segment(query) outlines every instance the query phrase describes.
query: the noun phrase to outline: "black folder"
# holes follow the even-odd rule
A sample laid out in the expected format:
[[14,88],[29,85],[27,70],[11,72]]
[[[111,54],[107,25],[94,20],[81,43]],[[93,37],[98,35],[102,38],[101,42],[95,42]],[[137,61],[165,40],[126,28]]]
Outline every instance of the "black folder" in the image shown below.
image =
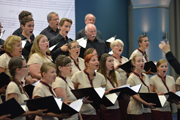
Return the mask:
[[5,103],[0,104],[0,116],[10,114],[12,115],[8,118],[14,119],[14,118],[19,116],[23,114],[24,112],[25,114],[25,112],[21,106],[20,107],[19,103],[13,98],[9,100],[4,102]]
[[[172,102],[171,100],[174,99],[180,101],[180,96],[172,92],[169,92],[165,94],[165,95],[167,99],[167,101]],[[180,92],[180,91],[175,92],[177,93]]]
[[30,84],[29,84],[25,86],[24,87],[24,88],[29,97],[32,98],[32,94],[35,86],[34,86]]
[[[114,93],[109,93],[111,94],[104,95],[102,99],[102,104],[106,106],[106,107],[113,106],[115,102],[115,101],[113,102],[109,99],[114,99],[111,97],[112,98],[107,98],[107,95],[113,94]],[[118,95],[116,93],[116,98],[114,95],[113,98],[114,96],[117,101]]]
[[92,101],[94,102],[90,104],[93,106],[93,107],[98,109],[100,104],[102,104],[101,101],[101,99],[97,93],[94,89],[93,87],[88,87],[90,88],[85,88],[73,90],[71,90],[73,94],[74,94],[77,99],[84,97],[88,97],[89,96],[88,100]]
[[[157,93],[139,93],[140,97],[145,101],[149,103],[153,103],[157,105],[153,106],[157,108],[162,108],[165,102],[161,101],[161,99],[159,99],[160,95],[159,97]],[[143,105],[145,106],[143,107],[149,107],[147,106]],[[166,99],[164,95],[165,100],[166,102]]]
[[0,88],[4,87],[4,86],[9,84],[11,80],[10,81],[10,77],[5,73],[3,72],[1,73],[0,74],[0,79],[1,77],[0,84]]
[[[50,112],[58,114],[65,113],[69,113],[71,115],[78,113],[79,112],[75,110],[66,104],[64,103],[62,103],[62,108],[59,108],[59,107],[55,100],[53,96],[47,96],[49,97],[44,97],[33,99],[26,101],[27,102],[27,106],[30,111],[34,111],[40,109],[47,109],[46,113]],[[59,103],[61,102],[59,99]]]
[[[151,72],[157,72],[157,68],[156,65],[153,63],[153,61],[150,61],[145,63],[144,69],[146,71],[150,70]],[[151,70],[150,69],[151,69]]]
[[129,60],[129,61],[119,66],[119,68],[120,68],[127,72],[127,73],[131,73],[133,69],[133,65],[131,64],[131,60]]
[[[118,99],[124,99],[123,96],[123,95],[127,95],[131,96],[139,93],[140,90],[142,85],[140,85],[142,84],[131,87],[129,85],[125,85],[117,88],[110,91],[108,92],[113,93],[120,92]],[[138,91],[133,90],[133,88],[137,87],[135,86],[139,86],[137,90]]]
[[90,104],[96,109],[98,109],[101,107],[98,105],[102,104],[106,106],[107,107],[114,105],[104,94],[102,98],[98,95],[98,94],[93,87],[88,87],[90,88],[75,89],[77,90],[71,90],[73,94],[74,94],[77,99],[84,97],[88,97],[89,96],[88,100],[92,101],[94,102]]

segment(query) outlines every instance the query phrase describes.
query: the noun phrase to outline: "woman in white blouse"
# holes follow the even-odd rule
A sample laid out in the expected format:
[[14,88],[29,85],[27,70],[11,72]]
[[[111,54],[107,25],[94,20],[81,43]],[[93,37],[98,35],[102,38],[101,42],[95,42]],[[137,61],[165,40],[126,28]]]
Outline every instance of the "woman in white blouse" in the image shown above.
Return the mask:
[[71,78],[75,72],[79,71],[83,71],[85,67],[84,63],[84,59],[83,59],[79,57],[80,52],[80,48],[81,48],[78,42],[76,41],[72,41],[68,43],[69,58],[71,59],[72,65],[72,71],[67,77]]
[[42,64],[45,62],[52,62],[52,59],[50,55],[49,46],[49,42],[46,36],[44,35],[40,35],[42,34],[38,35],[35,39],[33,43],[29,57],[28,63],[27,63],[29,67],[30,71],[30,74],[32,78],[41,79],[40,69]]

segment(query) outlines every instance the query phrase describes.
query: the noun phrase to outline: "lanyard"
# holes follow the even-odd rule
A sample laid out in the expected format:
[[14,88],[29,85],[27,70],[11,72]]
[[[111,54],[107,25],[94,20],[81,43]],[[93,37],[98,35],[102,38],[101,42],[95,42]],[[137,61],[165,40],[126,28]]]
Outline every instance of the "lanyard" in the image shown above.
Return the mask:
[[148,63],[148,61],[147,57],[146,52],[141,51],[139,48],[137,50],[143,54],[144,57],[145,55],[145,59]]
[[115,88],[115,87],[111,80],[109,80],[111,79],[107,77],[107,78],[113,87]]
[[[84,72],[88,77],[88,79],[91,85],[92,88],[93,86],[93,81],[91,80],[89,75],[86,71],[85,69]],[[94,75],[96,75],[95,72]]]
[[[120,62],[118,63],[123,63],[117,59],[113,54],[112,56]],[[119,57],[122,58],[122,56]]]
[[140,77],[140,75],[135,72],[132,72],[137,76],[138,76],[141,81],[147,88],[149,92],[150,92],[149,88]]
[[56,97],[52,90],[52,87],[46,83],[42,81],[40,81],[41,83],[49,88],[49,90],[54,97]]
[[[74,62],[74,63],[79,70],[81,71],[81,70],[78,64],[76,64],[75,60],[71,57],[73,56],[69,56]],[[78,58],[77,61],[79,62]]]
[[163,77],[162,77],[158,74],[156,75],[160,78],[161,78],[161,79],[167,90],[169,93],[169,87],[168,89],[167,85],[164,80],[166,79],[166,75],[164,78],[164,79],[163,81]]
[[70,89],[71,90],[73,90],[68,84],[66,80],[67,79],[62,76],[60,74],[59,77],[63,79],[66,83],[67,85]]
[[21,86],[21,87],[24,93],[27,97],[29,100],[29,97],[24,88],[20,82],[17,83]]

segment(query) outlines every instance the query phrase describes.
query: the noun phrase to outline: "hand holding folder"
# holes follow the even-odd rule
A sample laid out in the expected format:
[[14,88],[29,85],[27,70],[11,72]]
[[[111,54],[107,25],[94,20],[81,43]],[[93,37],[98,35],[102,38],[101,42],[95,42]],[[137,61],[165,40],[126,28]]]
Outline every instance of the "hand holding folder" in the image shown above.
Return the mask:
[[77,99],[84,97],[88,97],[89,96],[88,100],[92,101],[94,102],[90,104],[93,106],[93,107],[98,109],[100,104],[102,104],[102,99],[105,92],[105,88],[100,87],[98,88],[88,87],[90,88],[85,88],[73,90],[71,90],[73,94],[74,94]]
[[[151,61],[147,62],[146,62],[144,66],[144,70],[149,73],[154,74],[157,72],[157,69],[155,64]],[[120,68],[127,72],[127,73],[131,73],[133,70],[133,65],[131,64],[131,60],[129,60],[129,61],[119,66],[119,68]]]
[[71,115],[75,114],[79,112],[81,107],[83,103],[82,104],[83,99],[80,99],[73,102],[69,105],[65,104],[62,100],[58,98],[54,98],[53,96],[47,96],[49,97],[44,97],[33,99],[27,101],[27,106],[30,111],[34,111],[40,109],[47,109],[46,113],[50,112],[58,114],[65,113],[69,113]]
[[142,85],[140,84],[132,87],[131,87],[128,85],[124,85],[120,87],[117,87],[117,88],[110,91],[108,92],[113,93],[120,92],[118,99],[123,99],[123,95],[125,94],[131,96],[139,93],[140,90]]
[[94,102],[90,103],[94,108],[99,109],[101,104],[102,104],[107,107],[114,105],[115,102],[118,97],[118,95],[114,94],[110,94],[104,95],[105,93],[105,89],[107,89],[102,87],[96,88],[91,87],[87,88],[83,88],[81,89],[72,90],[72,92],[76,97],[77,99],[80,98],[89,96],[88,100],[92,101]]
[[165,94],[165,95],[167,99],[167,101],[172,102],[173,99],[179,101],[180,101],[180,91],[175,92],[177,93],[169,92]]
[[[139,93],[140,97],[145,101],[149,103],[152,103],[157,104],[153,106],[156,108],[162,108],[164,105],[167,99],[166,98],[164,95],[159,95],[156,93]],[[144,107],[148,107],[146,106],[144,105]]]
[[18,105],[20,104],[13,98],[9,100],[4,102],[5,103],[0,104],[0,116],[10,114],[10,117],[8,118],[14,119],[14,118],[19,116],[23,114],[24,112],[25,114],[25,112],[21,106],[22,105]]
[[157,70],[157,68],[153,61],[148,61],[150,62],[146,62],[144,68],[144,70],[147,72],[143,72],[150,75],[156,74]]

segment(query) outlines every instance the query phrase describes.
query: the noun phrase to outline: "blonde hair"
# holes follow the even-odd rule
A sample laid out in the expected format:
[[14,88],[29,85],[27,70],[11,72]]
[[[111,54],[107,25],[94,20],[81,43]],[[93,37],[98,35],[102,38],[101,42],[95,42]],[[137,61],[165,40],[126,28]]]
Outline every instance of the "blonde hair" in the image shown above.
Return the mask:
[[4,50],[9,53],[15,52],[14,51],[14,47],[15,43],[21,42],[21,37],[14,35],[10,35],[6,40],[4,44]]
[[111,42],[110,46],[111,48],[118,44],[118,43],[122,45],[124,48],[124,44],[122,40],[118,39],[114,40],[116,41]]
[[131,60],[131,64],[134,65],[132,64],[136,62],[136,58],[139,57],[144,57],[141,55],[137,55],[133,56],[133,58]]
[[162,64],[164,63],[168,63],[166,60],[162,59],[158,60],[156,67],[157,66],[158,67]]
[[53,67],[55,69],[56,69],[56,65],[54,63],[50,62],[44,62],[41,67],[40,70],[42,78],[43,76],[42,72],[43,74],[43,72],[47,73],[50,68]]
[[[42,52],[39,47],[39,43],[41,39],[42,38],[46,35],[39,34],[41,35],[36,36],[36,37],[33,43],[30,53],[29,57],[29,59],[31,55],[35,53],[38,53],[41,57],[45,58],[44,54]],[[48,55],[50,55],[50,51],[49,50],[45,53]]]

